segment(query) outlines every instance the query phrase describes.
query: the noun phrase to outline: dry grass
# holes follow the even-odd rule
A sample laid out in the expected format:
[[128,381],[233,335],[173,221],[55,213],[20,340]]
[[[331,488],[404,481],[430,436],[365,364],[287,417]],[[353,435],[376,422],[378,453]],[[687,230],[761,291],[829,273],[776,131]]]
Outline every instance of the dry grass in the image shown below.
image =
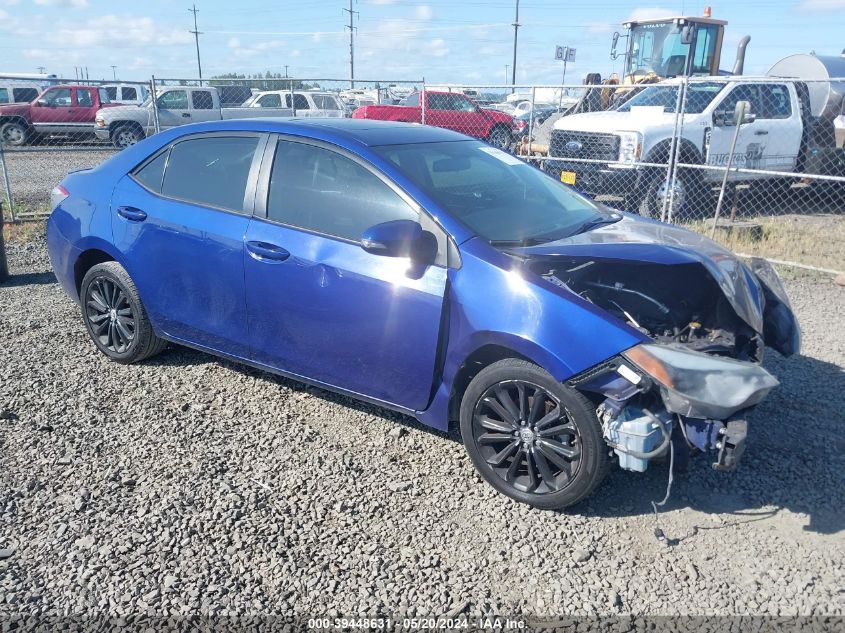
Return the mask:
[[10,224],[3,225],[3,234],[4,238],[7,243],[26,243],[44,237],[46,220],[37,220]]
[[[837,215],[785,215],[747,219],[759,225],[760,231],[756,235],[750,231],[734,231],[720,227],[716,233],[715,239],[733,251],[753,255],[797,262],[808,265],[841,271],[845,271],[845,216]],[[710,236],[712,224],[708,221],[696,221],[686,227]]]

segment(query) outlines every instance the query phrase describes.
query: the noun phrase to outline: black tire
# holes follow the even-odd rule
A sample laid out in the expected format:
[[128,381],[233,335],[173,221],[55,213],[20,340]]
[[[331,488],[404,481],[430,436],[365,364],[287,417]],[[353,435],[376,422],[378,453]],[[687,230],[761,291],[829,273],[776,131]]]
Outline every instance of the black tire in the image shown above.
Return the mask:
[[32,131],[26,124],[20,121],[9,121],[0,126],[0,143],[9,146],[16,147],[25,145],[29,141]]
[[134,283],[124,268],[117,262],[111,261],[95,265],[84,275],[80,292],[80,302],[83,319],[90,337],[100,351],[112,360],[125,364],[136,363],[160,353],[168,343],[155,335]]
[[487,139],[487,143],[497,148],[506,150],[510,147],[512,140],[512,135],[508,130],[501,126],[497,126],[492,129],[489,134]]
[[505,359],[492,364],[478,373],[468,386],[461,403],[460,426],[463,442],[470,457],[481,476],[498,491],[515,500],[542,509],[561,509],[577,503],[589,495],[604,479],[609,469],[610,460],[593,404],[579,392],[560,383],[540,367],[521,359]]
[[[693,219],[709,217],[712,211],[713,195],[708,185],[702,181],[700,175],[690,170],[678,170],[676,174],[677,183],[671,215],[667,206],[667,222],[670,215],[673,220]],[[668,194],[668,189],[665,172],[661,171],[647,180],[643,195],[639,199],[636,209],[641,216],[660,219],[662,214],[664,196]]]
[[130,125],[124,124],[118,126],[111,134],[111,139],[114,146],[120,150],[135,144],[144,138],[142,131],[136,125]]

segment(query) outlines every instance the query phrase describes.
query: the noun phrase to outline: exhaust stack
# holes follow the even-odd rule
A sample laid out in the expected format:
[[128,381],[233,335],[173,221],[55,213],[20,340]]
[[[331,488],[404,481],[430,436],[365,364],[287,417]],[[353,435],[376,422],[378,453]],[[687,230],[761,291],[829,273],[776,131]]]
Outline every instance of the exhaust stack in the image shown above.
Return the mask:
[[734,75],[742,75],[744,70],[744,62],[745,60],[746,48],[751,38],[748,34],[742,38],[738,44],[736,60],[732,73]]

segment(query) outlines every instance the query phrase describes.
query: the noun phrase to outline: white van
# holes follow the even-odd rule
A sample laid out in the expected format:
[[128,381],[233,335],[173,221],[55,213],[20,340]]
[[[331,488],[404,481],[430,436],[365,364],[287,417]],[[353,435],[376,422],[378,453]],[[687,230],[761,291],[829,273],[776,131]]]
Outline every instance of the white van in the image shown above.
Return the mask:
[[35,100],[42,90],[41,86],[31,82],[22,82],[0,81],[0,104],[19,103],[29,103]]
[[106,92],[111,103],[115,103],[129,105],[140,105],[145,99],[148,92],[147,87],[143,84],[129,84],[119,83],[117,84],[106,84],[101,86]]
[[291,92],[284,90],[264,91],[257,93],[243,104],[243,107],[258,108],[266,107],[273,108],[293,108],[296,117],[324,117],[339,118],[344,116],[344,111],[338,96],[328,92],[306,91],[295,91],[291,103]]

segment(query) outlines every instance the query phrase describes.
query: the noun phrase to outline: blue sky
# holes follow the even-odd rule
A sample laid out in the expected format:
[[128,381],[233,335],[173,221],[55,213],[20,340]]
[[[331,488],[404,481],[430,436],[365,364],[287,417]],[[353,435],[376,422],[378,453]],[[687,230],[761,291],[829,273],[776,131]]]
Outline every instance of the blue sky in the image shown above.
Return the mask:
[[[553,83],[561,80],[562,63],[552,60],[556,43],[577,48],[577,62],[568,65],[567,83],[580,81],[587,71],[599,71],[604,77],[615,68],[609,57],[611,35],[627,17],[683,13],[700,15],[709,3],[714,17],[728,20],[722,67],[733,65],[736,43],[744,34],[751,34],[746,73],[760,73],[786,54],[815,50],[819,54],[839,54],[844,45],[845,0],[733,0],[729,2],[658,2],[653,4],[608,0],[521,0],[517,83]],[[87,66],[90,78],[111,78],[114,64],[119,78],[142,81],[154,73],[160,77],[196,77],[196,62],[189,0],[147,0],[143,3],[120,0],[0,0],[0,72],[36,72],[39,65],[60,76],[74,77],[74,66]],[[356,78],[425,80],[430,83],[503,84],[512,54],[514,0],[356,0]],[[344,0],[197,0],[204,76],[225,72],[251,73],[272,70],[304,78],[349,77],[348,32],[344,32]]]

